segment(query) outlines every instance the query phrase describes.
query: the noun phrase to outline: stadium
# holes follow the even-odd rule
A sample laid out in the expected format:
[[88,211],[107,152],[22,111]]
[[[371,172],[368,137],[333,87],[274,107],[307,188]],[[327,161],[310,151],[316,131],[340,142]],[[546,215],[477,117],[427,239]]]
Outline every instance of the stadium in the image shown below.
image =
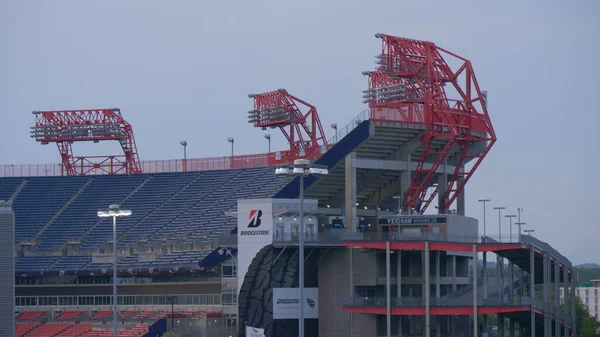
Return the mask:
[[[259,128],[280,128],[291,148],[262,154],[140,162],[132,129],[118,109],[35,111],[31,137],[43,144],[56,143],[61,157],[60,165],[6,165],[0,172],[0,223],[5,234],[14,231],[14,241],[4,244],[5,262],[14,254],[14,296],[5,286],[3,297],[15,299],[9,316],[16,336],[111,337],[115,325],[119,336],[159,336],[169,329],[181,336],[245,336],[248,328],[263,336],[505,336],[575,336],[575,278],[571,262],[548,244],[528,235],[494,237],[479,232],[479,221],[465,214],[465,186],[497,139],[486,106],[487,93],[479,88],[471,62],[430,42],[377,34],[382,43],[375,70],[363,72],[369,84],[363,94],[367,108],[327,140],[315,107],[282,89],[248,96],[255,102],[247,116],[250,123]],[[71,144],[78,141],[119,141],[124,153],[118,156],[94,157],[74,156]],[[132,212],[128,217],[99,217],[111,204]],[[117,321],[114,317],[113,276],[117,276]],[[488,276],[488,259],[497,261],[495,277]],[[559,286],[569,290],[560,302]],[[543,298],[534,295],[538,286],[543,286]],[[492,319],[496,321],[497,331],[488,331]],[[113,254],[119,259],[113,274]]]

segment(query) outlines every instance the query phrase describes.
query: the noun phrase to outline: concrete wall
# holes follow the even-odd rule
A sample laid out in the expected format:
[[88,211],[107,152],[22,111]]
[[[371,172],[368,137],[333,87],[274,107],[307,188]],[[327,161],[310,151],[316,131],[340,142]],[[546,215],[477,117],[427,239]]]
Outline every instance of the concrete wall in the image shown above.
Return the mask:
[[15,259],[14,254],[14,215],[9,204],[0,201],[0,228],[2,235],[0,238],[0,270],[3,270],[0,274],[0,336],[14,336],[14,325],[15,321],[14,312],[14,263]]
[[351,314],[342,311],[342,298],[351,296],[350,281],[350,248],[333,248],[323,258],[318,266],[319,288],[319,337],[345,337],[349,336]]

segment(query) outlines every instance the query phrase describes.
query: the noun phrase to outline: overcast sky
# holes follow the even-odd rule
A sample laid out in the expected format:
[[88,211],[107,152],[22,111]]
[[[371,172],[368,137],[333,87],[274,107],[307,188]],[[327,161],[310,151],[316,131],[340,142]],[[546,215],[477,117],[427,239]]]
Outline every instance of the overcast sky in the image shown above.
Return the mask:
[[[41,146],[29,137],[29,127],[34,123],[33,110],[118,107],[133,126],[141,160],[181,158],[180,139],[188,142],[188,158],[229,155],[228,137],[235,137],[235,154],[263,153],[268,147],[261,130],[248,125],[246,113],[253,105],[247,94],[283,88],[317,106],[328,136],[332,135],[329,125],[334,122],[343,126],[364,109],[360,93],[368,84],[361,71],[372,69],[381,44],[374,36],[377,32],[430,41],[471,60],[481,87],[488,91],[488,108],[499,140],[467,186],[467,213],[481,219],[483,210],[477,198],[493,199],[488,208],[488,232],[497,233],[498,215],[490,207],[505,206],[514,214],[518,206],[524,208],[523,219],[536,235],[576,263],[600,261],[600,224],[594,210],[600,204],[598,115],[600,34],[599,1],[436,1],[273,1],[104,1],[0,1],[0,164],[55,163],[60,160],[55,146]],[[73,147],[80,154],[120,153],[117,144],[87,144]],[[284,138],[272,129],[273,149],[285,149]],[[505,234],[508,230],[507,219],[503,218]]]

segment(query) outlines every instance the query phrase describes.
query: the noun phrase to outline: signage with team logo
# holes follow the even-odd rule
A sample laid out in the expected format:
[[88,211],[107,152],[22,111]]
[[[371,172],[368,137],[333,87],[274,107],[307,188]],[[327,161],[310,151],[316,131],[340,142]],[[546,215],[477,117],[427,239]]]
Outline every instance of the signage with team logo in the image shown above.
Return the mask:
[[264,331],[265,330],[261,328],[249,327],[251,326],[246,326],[245,336],[248,337],[265,337]]
[[[299,318],[299,309],[300,307],[299,288],[273,288],[273,319],[295,319]],[[302,299],[305,318],[318,318],[318,288],[304,288],[304,298]]]

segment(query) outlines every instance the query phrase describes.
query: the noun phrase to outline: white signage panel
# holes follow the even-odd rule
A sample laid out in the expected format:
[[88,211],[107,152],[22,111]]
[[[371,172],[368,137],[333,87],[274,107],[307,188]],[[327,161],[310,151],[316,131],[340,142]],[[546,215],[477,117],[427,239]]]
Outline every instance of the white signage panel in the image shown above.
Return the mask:
[[273,214],[272,199],[257,199],[253,200],[238,200],[238,253],[237,257],[238,267],[238,294],[242,287],[244,278],[248,271],[253,259],[263,247],[273,243]]
[[249,327],[251,326],[246,326],[245,332],[245,336],[248,337],[265,337],[264,331],[265,330],[261,328]]
[[[299,319],[299,314],[300,301],[299,296],[299,288],[273,288],[273,319]],[[318,318],[318,288],[304,288],[304,297],[303,301],[304,315],[305,318]]]

